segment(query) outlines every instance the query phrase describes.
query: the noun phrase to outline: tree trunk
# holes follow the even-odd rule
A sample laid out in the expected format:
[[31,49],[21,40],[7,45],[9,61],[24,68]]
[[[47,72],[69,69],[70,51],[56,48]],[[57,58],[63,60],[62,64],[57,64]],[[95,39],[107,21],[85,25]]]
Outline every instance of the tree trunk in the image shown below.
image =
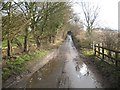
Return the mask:
[[38,49],[41,45],[38,39],[36,40],[37,46]]
[[24,52],[28,52],[27,51],[28,47],[27,49],[28,41],[28,31],[27,27],[25,31],[24,42]]
[[49,37],[49,43],[51,43],[52,39],[51,34]]
[[39,36],[36,37],[35,35],[35,39],[37,46],[38,49],[41,45],[40,41],[41,41],[39,38]]
[[52,43],[55,43],[55,36],[52,36]]
[[88,35],[92,34],[91,33],[91,29],[90,26],[87,27]]
[[11,20],[11,16],[12,16],[11,12],[10,8],[11,10],[11,2],[9,2],[9,6],[8,15],[8,21],[9,19],[8,24],[8,30],[7,43],[7,56],[10,57],[11,55],[11,41],[10,32]]
[[11,55],[11,45],[9,37],[8,36],[7,44],[7,48],[8,46],[7,51],[7,56],[10,57]]

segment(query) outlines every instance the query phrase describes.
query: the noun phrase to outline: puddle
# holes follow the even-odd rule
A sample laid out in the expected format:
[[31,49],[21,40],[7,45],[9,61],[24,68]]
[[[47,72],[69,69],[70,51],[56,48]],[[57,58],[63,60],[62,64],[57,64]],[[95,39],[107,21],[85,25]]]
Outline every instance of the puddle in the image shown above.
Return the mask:
[[[70,80],[69,79],[70,83],[70,88],[94,88],[99,87],[100,89],[101,85],[96,81],[94,74],[93,76],[92,74],[85,64],[83,62],[82,65],[77,64],[77,66],[74,66],[76,65],[72,62],[68,62],[70,63],[66,64],[65,70],[67,74],[67,76],[68,76]],[[68,69],[69,67],[69,71]]]
[[89,70],[88,72],[87,67],[84,63],[82,66],[82,69],[81,67],[79,72],[82,74],[80,75],[87,76],[89,75]]

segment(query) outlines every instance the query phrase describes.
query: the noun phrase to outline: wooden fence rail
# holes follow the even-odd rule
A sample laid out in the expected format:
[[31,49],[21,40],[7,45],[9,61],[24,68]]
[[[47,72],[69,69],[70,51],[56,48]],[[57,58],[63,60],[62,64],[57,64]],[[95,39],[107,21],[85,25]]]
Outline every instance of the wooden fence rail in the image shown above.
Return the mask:
[[[118,62],[120,62],[120,51],[118,51],[110,49],[103,47],[98,44],[99,45],[94,45],[94,52],[95,56],[99,58],[103,61],[105,60],[105,57],[108,57],[108,60],[110,60],[114,63],[115,63],[116,66],[118,66]],[[101,55],[103,56],[100,56]]]

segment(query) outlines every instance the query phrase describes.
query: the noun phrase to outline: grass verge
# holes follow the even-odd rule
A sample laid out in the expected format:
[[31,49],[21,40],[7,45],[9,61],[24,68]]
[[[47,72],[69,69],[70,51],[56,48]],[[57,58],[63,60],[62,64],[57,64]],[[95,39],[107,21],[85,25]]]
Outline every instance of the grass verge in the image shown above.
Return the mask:
[[18,56],[13,60],[8,60],[10,59],[6,60],[6,67],[3,67],[2,70],[2,75],[3,81],[4,81],[10,77],[12,75],[18,75],[22,72],[26,70],[25,69],[24,65],[27,61],[34,60],[34,58],[40,58],[44,56],[48,53],[48,50],[44,49],[39,49],[41,50],[37,50],[34,52],[29,52],[28,54],[24,53]]
[[94,55],[94,51],[91,49],[82,48],[81,51],[81,53],[85,55],[86,56],[93,56]]

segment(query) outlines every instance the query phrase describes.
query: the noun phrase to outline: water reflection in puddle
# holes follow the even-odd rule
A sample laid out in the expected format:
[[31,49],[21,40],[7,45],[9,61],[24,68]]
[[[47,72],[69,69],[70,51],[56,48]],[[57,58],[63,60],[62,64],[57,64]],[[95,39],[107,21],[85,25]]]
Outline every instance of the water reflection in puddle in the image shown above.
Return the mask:
[[83,76],[88,75],[89,75],[89,71],[87,70],[87,66],[84,64],[82,64],[82,69],[81,67],[79,73],[80,71],[81,75],[85,75]]
[[83,75],[87,73],[88,73],[87,65],[79,60],[80,59],[74,58],[73,61],[75,64],[75,68],[77,72],[81,73],[81,75]]
[[[69,79],[70,83],[70,87],[73,88],[77,88],[75,87],[80,88],[87,88],[85,87],[90,88],[92,88],[101,87],[100,82],[99,84],[97,80],[96,82],[96,79],[93,73],[92,73],[84,62],[78,58],[76,58],[76,56],[71,58],[69,56],[68,58],[68,62],[66,62],[66,64],[65,71],[68,73],[66,73],[68,76],[70,80]],[[69,68],[69,72],[68,70]]]
[[[90,73],[88,69],[87,68],[86,64],[82,63],[81,63],[77,61],[76,64],[75,68],[77,75],[78,78],[80,78],[84,76],[88,76]],[[82,65],[81,66],[81,64],[82,64]]]

